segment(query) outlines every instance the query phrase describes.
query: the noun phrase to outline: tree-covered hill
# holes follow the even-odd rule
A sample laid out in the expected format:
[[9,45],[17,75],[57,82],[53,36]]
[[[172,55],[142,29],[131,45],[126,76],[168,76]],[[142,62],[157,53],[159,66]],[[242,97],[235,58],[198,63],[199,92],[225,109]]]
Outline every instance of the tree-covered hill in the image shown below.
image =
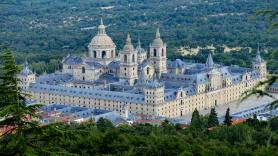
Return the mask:
[[250,1],[246,0],[143,0],[43,0],[2,0],[0,3],[0,43],[6,44],[18,52],[60,52],[70,48],[73,51],[86,51],[87,45],[91,38],[95,35],[100,16],[103,16],[105,23],[108,27],[108,32],[113,38],[117,45],[118,49],[123,46],[123,42],[127,32],[131,32],[134,41],[139,35],[146,48],[153,38],[156,27],[160,27],[162,36],[170,48],[186,45],[194,46],[213,45],[248,46],[255,47],[258,42],[262,43],[268,47],[277,47],[278,40],[277,33],[272,34],[267,32],[268,27],[267,23],[260,18],[255,17],[253,14],[255,10],[270,9],[277,8],[278,4],[276,0],[254,0]]
[[[36,73],[51,72],[61,68],[60,61],[63,56],[68,52],[74,53],[80,55],[85,55],[87,50],[87,46],[91,39],[96,33],[96,29],[102,16],[106,25],[108,34],[112,37],[117,46],[117,50],[121,49],[124,43],[127,32],[131,32],[134,44],[139,36],[144,48],[147,48],[154,37],[155,30],[158,26],[161,31],[162,38],[168,44],[168,58],[172,59],[179,57],[175,55],[176,47],[185,46],[195,47],[200,46],[212,45],[219,47],[224,44],[230,47],[252,47],[254,50],[259,42],[264,49],[266,49],[271,52],[278,47],[278,35],[277,31],[268,32],[269,25],[265,18],[261,16],[255,16],[254,12],[258,10],[274,10],[278,8],[278,4],[276,0],[207,0],[208,1],[200,0],[2,0],[0,3],[0,43],[12,48],[15,53],[17,63],[23,63],[27,56],[31,67]],[[227,55],[220,52],[213,57],[220,58],[215,61],[226,65],[235,64],[243,66],[250,66],[250,61],[253,56],[246,53],[243,49],[240,53]],[[274,72],[278,66],[276,59],[276,54],[264,54],[264,58],[268,61],[268,69]],[[195,57],[187,57],[203,62],[208,53],[201,53]]]

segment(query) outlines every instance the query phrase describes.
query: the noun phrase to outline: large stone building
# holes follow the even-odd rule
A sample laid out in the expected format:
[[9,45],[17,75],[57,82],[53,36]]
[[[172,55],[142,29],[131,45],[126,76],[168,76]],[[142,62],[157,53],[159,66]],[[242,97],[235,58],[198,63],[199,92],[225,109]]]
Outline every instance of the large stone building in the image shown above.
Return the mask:
[[56,103],[64,104],[74,106],[81,106],[99,109],[119,111],[124,114],[128,111],[129,113],[171,117],[176,117],[193,112],[196,107],[199,110],[227,104],[231,102],[239,100],[242,94],[253,87],[267,76],[266,63],[261,57],[258,49],[257,55],[252,64],[252,68],[245,68],[237,66],[224,66],[214,63],[212,55],[209,53],[206,63],[193,63],[185,62],[179,59],[173,61],[167,60],[167,48],[160,35],[158,28],[154,39],[149,48],[149,54],[141,47],[140,40],[136,48],[133,47],[131,38],[128,33],[126,43],[122,50],[117,54],[115,45],[112,39],[106,34],[105,27],[101,20],[97,34],[90,42],[88,48],[88,57],[76,57],[69,54],[62,60],[63,66],[62,72],[58,72],[46,75],[39,76],[34,81],[34,74],[28,69],[27,64],[20,75],[23,84],[21,84],[22,88],[30,93],[34,99],[41,103],[49,104]]

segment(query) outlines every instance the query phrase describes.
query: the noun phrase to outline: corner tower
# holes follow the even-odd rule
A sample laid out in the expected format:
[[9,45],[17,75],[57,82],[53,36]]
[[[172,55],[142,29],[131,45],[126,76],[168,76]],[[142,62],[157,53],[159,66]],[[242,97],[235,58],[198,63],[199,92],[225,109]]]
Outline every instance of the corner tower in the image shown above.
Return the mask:
[[150,59],[155,68],[155,71],[158,75],[160,77],[162,73],[166,73],[167,72],[166,63],[167,59],[166,54],[166,44],[164,43],[163,42],[161,38],[160,37],[160,33],[158,28],[156,32],[155,39],[153,41],[150,45]]
[[267,72],[266,61],[264,61],[261,57],[260,53],[259,44],[258,46],[256,56],[253,60],[252,63],[252,68],[255,70],[259,71],[261,77],[264,78],[267,76]]
[[126,80],[129,84],[130,85],[134,85],[136,79],[138,79],[137,66],[137,54],[131,42],[130,34],[127,35],[126,43],[122,51],[121,50],[119,54],[120,56],[120,79],[122,80]]
[[115,58],[116,54],[115,50],[116,46],[112,40],[106,33],[105,28],[105,24],[104,26],[103,21],[101,18],[100,24],[98,27],[98,31],[96,36],[94,36],[88,46],[88,57],[93,60],[98,62],[104,65],[107,65]]
[[24,66],[24,67],[20,72],[18,76],[19,80],[20,80],[19,87],[24,91],[28,90],[29,87],[32,82],[33,84],[36,80],[36,77],[34,73],[32,72],[28,66],[28,63],[26,59]]

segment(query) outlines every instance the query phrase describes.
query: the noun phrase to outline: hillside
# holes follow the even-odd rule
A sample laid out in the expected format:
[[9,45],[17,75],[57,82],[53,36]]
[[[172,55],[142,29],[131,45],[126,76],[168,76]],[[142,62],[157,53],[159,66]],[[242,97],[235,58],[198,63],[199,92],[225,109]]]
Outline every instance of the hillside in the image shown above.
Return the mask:
[[54,68],[58,68],[57,63],[50,69],[45,65],[53,58],[52,62],[56,62],[69,51],[78,53],[82,56],[87,50],[87,45],[96,33],[96,27],[99,23],[100,17],[104,17],[104,21],[107,26],[107,31],[117,45],[117,50],[122,48],[127,32],[130,32],[134,42],[140,37],[144,47],[147,48],[154,35],[156,27],[160,27],[162,38],[168,43],[168,55],[172,56],[176,47],[183,46],[188,46],[193,47],[211,45],[226,45],[232,47],[238,46],[255,48],[258,42],[262,44],[263,48],[271,49],[278,47],[278,36],[277,32],[268,33],[269,26],[266,20],[262,17],[254,17],[254,11],[265,9],[273,9],[278,8],[278,3],[274,0],[254,0],[250,1],[246,0],[169,0],[107,0],[103,1],[95,0],[12,0],[3,0],[0,3],[0,44],[5,44],[12,48],[17,53],[18,63],[22,63],[25,57],[36,63],[31,65],[38,73],[44,71],[53,71]]
[[119,48],[122,47],[123,42],[127,32],[130,32],[135,40],[139,36],[146,47],[152,38],[156,27],[160,27],[164,39],[170,47],[185,45],[198,46],[196,45],[221,44],[226,44],[232,46],[250,46],[254,47],[258,42],[263,43],[270,47],[277,46],[278,40],[277,34],[270,34],[266,31],[268,27],[266,22],[253,16],[254,10],[277,8],[278,4],[273,0],[262,1],[258,0],[249,1],[243,0],[210,0],[206,1],[200,0],[138,0],[134,1],[122,0],[108,0],[104,1],[94,0],[66,0],[62,1],[56,0],[3,0],[0,5],[1,10],[0,19],[1,35],[0,42],[7,44],[17,51],[42,51],[53,52],[62,51],[64,47],[69,46],[71,50],[80,51],[86,51],[86,47],[92,36],[96,33],[95,29],[99,22],[100,14],[104,17],[105,22],[108,27],[108,31],[115,41]]

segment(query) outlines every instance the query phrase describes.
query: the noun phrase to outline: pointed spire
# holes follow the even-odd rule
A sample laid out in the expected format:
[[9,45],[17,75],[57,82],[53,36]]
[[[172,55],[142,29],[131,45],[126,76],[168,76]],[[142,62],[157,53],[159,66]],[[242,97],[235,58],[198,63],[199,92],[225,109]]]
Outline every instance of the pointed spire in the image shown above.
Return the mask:
[[160,33],[159,28],[157,28],[156,33],[155,39],[156,38],[160,38]]
[[22,70],[20,71],[20,75],[26,75],[24,76],[28,75],[33,74],[32,70],[29,68],[27,58],[25,58],[24,66]]
[[136,50],[138,53],[142,53],[146,51],[141,47],[141,42],[139,36],[138,38],[138,42],[137,43]]
[[256,56],[254,60],[254,61],[259,63],[265,61],[261,58],[260,51],[259,42],[257,48]]
[[101,35],[106,34],[105,29],[105,27],[103,23],[103,19],[101,17],[100,21],[100,25],[98,27],[98,34]]
[[128,33],[126,41],[126,44],[131,44],[131,40],[130,33]]
[[28,63],[27,58],[26,56],[25,59],[24,67],[28,67]]
[[159,28],[157,28],[155,38],[151,44],[151,46],[158,47],[162,47],[164,44],[161,38],[160,37],[160,33]]
[[210,52],[206,61],[206,67],[210,69],[213,68],[214,68],[214,64],[211,53]]
[[100,21],[100,25],[105,25],[103,23],[103,19],[101,17]]
[[128,33],[127,36],[126,43],[123,49],[124,51],[133,52],[134,50],[134,48],[131,41],[130,33]]
[[71,53],[69,51],[67,54],[67,57],[70,57],[71,55]]
[[141,48],[141,44],[139,36],[138,38],[137,47],[140,48]]

